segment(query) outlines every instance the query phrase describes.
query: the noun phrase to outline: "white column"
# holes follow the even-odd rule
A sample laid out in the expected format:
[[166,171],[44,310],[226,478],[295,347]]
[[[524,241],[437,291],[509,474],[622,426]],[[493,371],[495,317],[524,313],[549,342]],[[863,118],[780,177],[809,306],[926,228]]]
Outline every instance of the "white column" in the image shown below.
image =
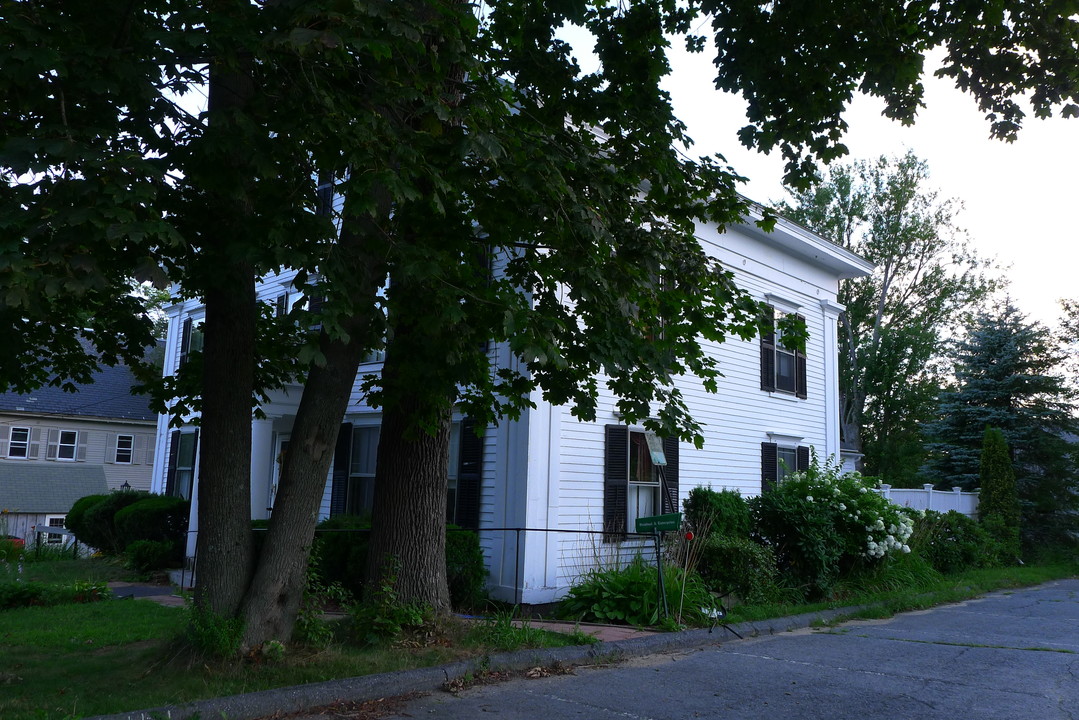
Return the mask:
[[825,416],[826,457],[834,456],[838,460],[840,455],[839,397],[838,318],[845,307],[827,299],[819,301],[823,310],[824,326]]
[[273,476],[274,449],[273,436],[273,418],[253,419],[251,428],[252,446],[250,478],[251,484],[251,519],[265,519],[269,517],[270,488]]

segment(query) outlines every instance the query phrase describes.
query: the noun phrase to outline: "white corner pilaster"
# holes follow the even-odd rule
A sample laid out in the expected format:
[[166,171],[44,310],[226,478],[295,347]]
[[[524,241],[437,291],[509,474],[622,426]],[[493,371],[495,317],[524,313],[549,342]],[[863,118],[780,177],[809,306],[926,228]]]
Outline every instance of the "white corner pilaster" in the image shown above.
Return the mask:
[[829,299],[824,299],[820,301],[824,322],[825,417],[826,457],[840,458],[839,395],[838,319],[845,307]]

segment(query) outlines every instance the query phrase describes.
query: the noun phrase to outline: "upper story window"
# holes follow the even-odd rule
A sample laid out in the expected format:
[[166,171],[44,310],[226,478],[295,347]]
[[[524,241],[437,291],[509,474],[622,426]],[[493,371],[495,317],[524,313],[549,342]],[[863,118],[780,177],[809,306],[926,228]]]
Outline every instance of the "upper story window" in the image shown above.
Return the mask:
[[26,427],[11,427],[10,432],[7,453],[7,457],[12,458],[27,458],[29,455],[29,450],[31,430]]
[[78,441],[79,434],[77,431],[61,430],[59,433],[56,449],[56,460],[74,461],[77,457]]
[[134,445],[134,435],[116,435],[116,442],[114,460],[115,464],[131,464],[133,461]]
[[180,345],[179,366],[183,366],[192,354],[201,352],[203,348],[203,333],[201,327],[201,321],[196,322],[190,317],[186,317],[183,323],[180,340]]
[[784,342],[783,332],[784,318],[805,324],[805,317],[794,313],[789,314],[778,311],[773,306],[766,306],[765,314],[761,321],[760,355],[761,359],[761,390],[788,394],[807,399],[807,364],[805,352],[793,342],[788,343]]

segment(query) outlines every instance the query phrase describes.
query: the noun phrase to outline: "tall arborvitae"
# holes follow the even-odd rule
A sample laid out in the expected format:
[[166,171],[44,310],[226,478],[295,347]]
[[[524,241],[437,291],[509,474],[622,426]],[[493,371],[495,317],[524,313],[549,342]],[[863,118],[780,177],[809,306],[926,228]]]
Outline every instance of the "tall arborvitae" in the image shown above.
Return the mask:
[[1020,509],[1016,485],[1016,479],[1008,444],[1000,428],[986,427],[984,435],[980,469],[981,488],[978,515],[984,526],[1003,544],[1006,556],[1010,559],[1019,556]]

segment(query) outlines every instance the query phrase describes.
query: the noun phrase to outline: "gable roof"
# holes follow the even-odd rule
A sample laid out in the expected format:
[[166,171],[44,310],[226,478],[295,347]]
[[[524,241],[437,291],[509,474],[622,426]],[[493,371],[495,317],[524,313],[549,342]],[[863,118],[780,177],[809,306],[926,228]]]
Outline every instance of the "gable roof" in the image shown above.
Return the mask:
[[157,416],[149,407],[149,399],[145,396],[132,395],[131,388],[138,383],[129,366],[121,364],[114,366],[102,366],[95,375],[92,383],[77,385],[78,392],[67,392],[58,387],[45,386],[24,394],[10,392],[0,394],[0,411],[11,411],[30,414],[55,415],[134,420],[156,420]]
[[108,490],[103,467],[99,465],[52,463],[16,462],[0,462],[0,509],[8,512],[42,514],[48,513],[65,514],[79,498],[95,494],[105,494]]

